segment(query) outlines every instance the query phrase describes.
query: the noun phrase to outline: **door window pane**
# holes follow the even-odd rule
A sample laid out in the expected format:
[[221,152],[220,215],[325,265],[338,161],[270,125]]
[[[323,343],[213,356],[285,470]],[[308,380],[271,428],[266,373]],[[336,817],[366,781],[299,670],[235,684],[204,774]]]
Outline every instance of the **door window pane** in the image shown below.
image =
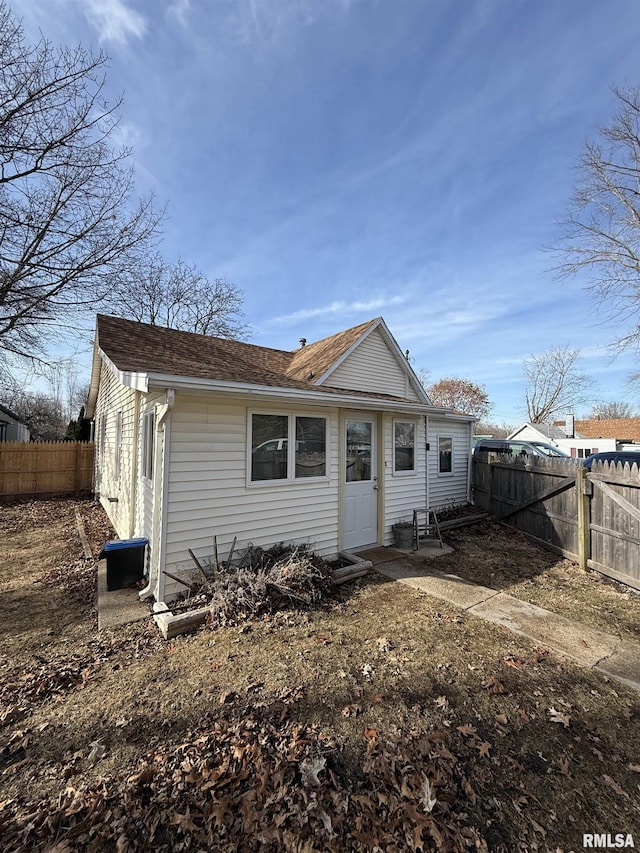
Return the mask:
[[326,418],[296,417],[295,475],[296,478],[325,476],[326,472]]
[[346,426],[346,481],[350,482],[371,480],[372,426],[372,422],[360,421],[347,421]]
[[406,422],[396,421],[394,424],[394,471],[399,472],[413,472],[415,469],[415,422]]
[[252,414],[252,420],[251,447],[252,451],[251,472],[252,481],[287,479],[288,431],[288,416],[274,415]]

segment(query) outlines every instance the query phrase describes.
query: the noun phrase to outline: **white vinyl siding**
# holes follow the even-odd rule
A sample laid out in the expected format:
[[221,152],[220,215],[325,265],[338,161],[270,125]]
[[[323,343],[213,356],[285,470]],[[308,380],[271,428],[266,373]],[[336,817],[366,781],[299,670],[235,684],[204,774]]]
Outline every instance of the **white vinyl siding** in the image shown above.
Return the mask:
[[[101,370],[99,390],[94,417],[97,442],[101,445],[100,452],[96,452],[96,474],[95,478],[97,495],[119,537],[128,538],[130,534],[131,506],[131,483],[135,429],[134,421],[135,403],[135,392],[121,385],[110,369],[103,364]],[[120,413],[120,440],[119,465],[116,465],[116,449],[118,438],[118,418],[116,413]]]
[[412,509],[426,506],[426,463],[424,418],[415,418],[415,473],[408,476],[406,472],[399,476],[393,474],[394,444],[394,422],[412,420],[398,416],[384,415],[382,419],[384,440],[383,452],[384,464],[384,498],[385,502],[384,519],[384,545],[392,544],[392,525],[400,521],[412,520]]
[[[468,476],[470,433],[470,427],[468,423],[437,419],[430,416],[428,440],[430,447],[428,454],[429,490],[429,500],[430,508],[435,510],[442,508],[466,503],[468,499]],[[452,472],[442,474],[439,469],[439,437],[452,439]]]
[[409,381],[408,375],[389,348],[380,331],[376,329],[364,339],[334,372],[329,375],[323,384],[331,387],[369,392],[376,394],[386,394],[418,402],[418,396]]
[[[218,399],[179,394],[171,418],[171,451],[169,469],[169,500],[167,511],[166,569],[173,572],[193,568],[187,549],[208,560],[213,552],[213,535],[217,537],[220,559],[226,558],[233,539],[237,537],[237,550],[244,549],[249,543],[268,547],[280,541],[308,543],[320,554],[335,555],[338,538],[338,413],[330,410],[296,409],[296,415],[327,416],[327,477],[320,479],[260,482],[247,485],[248,421],[249,406]],[[167,580],[164,598],[169,598],[179,589]]]

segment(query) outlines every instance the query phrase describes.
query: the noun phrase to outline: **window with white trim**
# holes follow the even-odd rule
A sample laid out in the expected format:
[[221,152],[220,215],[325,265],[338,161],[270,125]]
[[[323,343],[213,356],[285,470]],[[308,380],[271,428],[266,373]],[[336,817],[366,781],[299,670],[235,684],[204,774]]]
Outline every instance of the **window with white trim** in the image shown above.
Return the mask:
[[155,412],[153,410],[143,414],[142,427],[142,454],[141,463],[142,477],[149,480],[153,479],[154,445]]
[[438,474],[453,474],[453,439],[449,436],[438,436]]
[[116,412],[116,429],[114,451],[114,478],[116,481],[120,479],[121,459],[122,429],[122,424],[123,414],[121,409]]
[[273,414],[252,412],[249,416],[250,449],[251,455],[249,478],[251,482],[280,481],[290,481],[311,478],[326,478],[326,445],[327,417],[307,416],[292,414]]
[[393,439],[394,443],[393,460],[393,474],[412,474],[416,472],[415,463],[416,425],[415,421],[410,421],[394,420],[393,425]]
[[105,457],[106,441],[106,436],[107,418],[106,414],[102,414],[99,420],[98,443],[99,463],[102,464]]

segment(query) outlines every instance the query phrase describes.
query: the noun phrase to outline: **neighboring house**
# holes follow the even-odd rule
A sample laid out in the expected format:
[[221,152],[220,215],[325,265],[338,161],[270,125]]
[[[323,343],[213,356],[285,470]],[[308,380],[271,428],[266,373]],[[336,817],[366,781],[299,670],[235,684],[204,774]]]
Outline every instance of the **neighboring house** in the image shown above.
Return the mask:
[[8,408],[0,404],[0,442],[28,442],[30,439],[30,431],[24,422],[13,412]]
[[567,438],[564,429],[554,425],[525,423],[509,434],[505,439],[508,440],[534,441],[557,444],[557,440]]
[[[637,450],[640,443],[640,418],[631,418],[609,419],[592,418],[583,420],[575,420],[576,435],[580,435],[583,439],[578,445],[578,451],[576,455],[585,457],[596,452],[610,451],[630,449]],[[561,421],[560,426],[565,426]]]
[[514,430],[507,438],[531,441],[543,441],[554,444],[574,458],[585,458],[592,453],[605,450],[616,450],[615,440],[601,439],[594,443],[593,439],[583,434],[579,425],[586,422],[574,420],[569,416],[566,421],[556,422],[552,425],[526,423]]
[[154,595],[157,601],[169,600],[181,588],[163,573],[192,568],[187,548],[204,557],[212,553],[215,534],[220,555],[226,556],[236,536],[238,549],[250,543],[266,547],[280,541],[308,543],[324,557],[392,541],[392,524],[411,517],[413,507],[440,507],[467,503],[470,493],[470,452],[474,418],[433,406],[381,317],[291,352],[173,330],[98,315],[87,416],[93,418],[96,447],[95,490],[120,538],[148,537],[148,585],[140,597]]
[[[638,445],[640,441],[640,418],[600,419],[596,418],[587,420],[575,420],[576,427],[582,435],[591,439],[598,439],[599,450],[622,450],[628,445]],[[614,441],[616,446],[605,448],[603,440]]]

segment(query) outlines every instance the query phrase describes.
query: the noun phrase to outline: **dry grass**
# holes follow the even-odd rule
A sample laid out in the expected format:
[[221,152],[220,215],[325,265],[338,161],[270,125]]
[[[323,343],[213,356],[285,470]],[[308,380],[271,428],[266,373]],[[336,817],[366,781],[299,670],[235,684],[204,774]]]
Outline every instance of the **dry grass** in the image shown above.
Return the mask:
[[583,572],[575,563],[557,556],[534,545],[519,531],[501,524],[487,522],[475,526],[449,531],[447,541],[455,548],[455,553],[439,560],[437,568],[458,574],[469,580],[501,591],[623,638],[640,642],[640,593],[594,571]]
[[[0,590],[8,606],[2,624],[0,687],[6,715],[0,737],[0,814],[0,832],[23,827],[32,802],[52,811],[68,785],[83,793],[103,778],[118,803],[130,776],[177,745],[209,737],[212,724],[226,730],[244,719],[296,724],[312,732],[306,740],[326,758],[345,803],[357,791],[364,797],[371,778],[362,771],[374,738],[381,761],[423,735],[436,738],[448,755],[458,811],[491,851],[581,850],[583,832],[631,832],[640,840],[640,695],[536,647],[527,641],[379,576],[345,585],[331,605],[317,611],[282,613],[240,626],[205,630],[164,644],[150,623],[97,635],[73,518],[76,505],[82,510],[95,553],[109,535],[100,510],[89,503],[45,502],[26,509],[1,509]],[[561,611],[597,624],[577,582],[572,604],[570,569],[499,526],[449,534],[457,552],[437,565],[495,586],[510,574],[509,593],[531,589],[527,597],[547,607],[561,591]],[[620,632],[637,637],[639,600],[591,578],[593,597],[614,614]],[[167,821],[165,849],[202,849]],[[310,849],[374,849],[349,835]],[[236,839],[242,849],[279,849],[254,841]],[[402,767],[431,760],[404,755]],[[376,797],[390,795],[378,779]],[[92,748],[97,741],[105,753],[99,759]],[[435,842],[424,841],[424,850],[439,849]]]

